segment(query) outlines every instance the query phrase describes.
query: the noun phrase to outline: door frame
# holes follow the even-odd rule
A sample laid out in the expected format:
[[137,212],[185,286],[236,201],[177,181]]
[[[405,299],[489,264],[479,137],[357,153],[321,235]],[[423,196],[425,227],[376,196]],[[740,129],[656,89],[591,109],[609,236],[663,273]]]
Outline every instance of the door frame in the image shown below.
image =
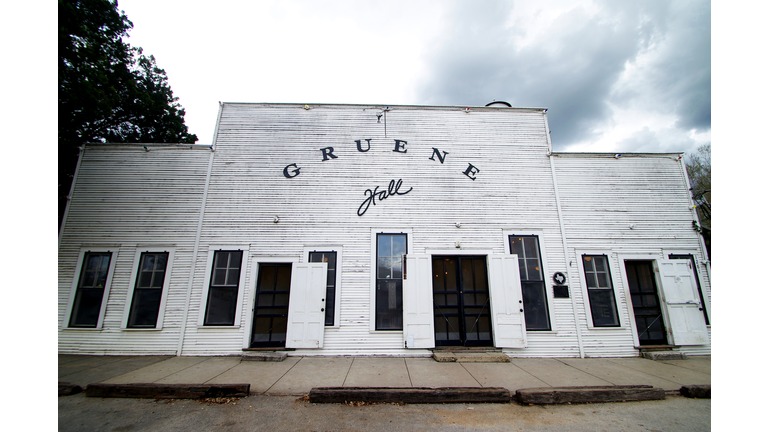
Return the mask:
[[629,322],[628,324],[632,331],[633,344],[635,348],[639,349],[643,347],[639,344],[638,330],[635,319],[634,310],[632,303],[631,294],[629,287],[625,261],[650,261],[652,264],[657,293],[667,340],[669,344],[672,339],[669,326],[669,318],[665,299],[661,292],[662,286],[662,281],[660,277],[659,266],[658,261],[663,258],[656,254],[624,254],[618,253],[617,258],[619,263],[619,267],[622,286],[622,291],[626,300],[627,310],[629,317]]
[[660,283],[661,282],[658,264],[656,260],[648,259],[622,259],[622,278],[624,278],[625,286],[627,293],[628,306],[633,326],[633,335],[636,347],[645,347],[640,344],[638,330],[636,320],[634,313],[634,304],[632,299],[631,290],[626,273],[626,266],[628,261],[637,262],[650,263],[657,302],[662,321],[662,326],[664,330],[664,335],[667,345],[670,345],[670,332],[668,328],[668,321],[666,315],[666,307]]
[[[493,324],[493,312],[491,306],[490,277],[489,272],[488,255],[466,254],[462,254],[438,255],[430,255],[430,265],[435,257],[456,258],[457,262],[456,270],[460,273],[456,275],[459,282],[459,287],[463,287],[460,281],[461,277],[459,260],[470,258],[483,258],[485,265],[485,282],[488,299],[488,316],[491,336],[489,341],[490,345],[470,345],[468,346],[491,347],[495,347],[495,334]],[[463,297],[460,293],[457,297],[457,306],[459,309],[460,318],[464,318],[460,322],[460,326],[464,331],[463,335],[465,339],[461,345],[439,345],[448,347],[457,346],[461,346],[468,347],[466,338],[467,332],[464,311],[464,306]],[[432,286],[432,295],[434,299],[434,280]],[[436,318],[434,311],[434,301],[433,304],[433,319]],[[437,336],[435,334],[435,343],[436,347]],[[433,333],[435,332],[435,328],[433,328]]]
[[291,256],[280,257],[270,256],[252,256],[248,257],[251,259],[251,268],[252,274],[251,281],[248,285],[245,294],[244,305],[246,305],[246,313],[244,318],[247,324],[243,326],[244,330],[242,348],[246,349],[250,347],[250,340],[253,329],[253,323],[255,304],[256,299],[255,295],[257,287],[260,263],[269,264],[282,263],[291,264],[292,268],[294,264],[300,262],[301,257]]

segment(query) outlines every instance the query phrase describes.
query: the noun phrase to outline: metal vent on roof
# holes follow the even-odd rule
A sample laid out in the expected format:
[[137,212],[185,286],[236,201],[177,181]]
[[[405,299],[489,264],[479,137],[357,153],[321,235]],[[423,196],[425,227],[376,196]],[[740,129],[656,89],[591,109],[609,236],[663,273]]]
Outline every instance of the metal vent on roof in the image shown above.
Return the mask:
[[487,107],[513,107],[508,102],[502,101],[495,101],[494,99],[494,101],[485,105]]

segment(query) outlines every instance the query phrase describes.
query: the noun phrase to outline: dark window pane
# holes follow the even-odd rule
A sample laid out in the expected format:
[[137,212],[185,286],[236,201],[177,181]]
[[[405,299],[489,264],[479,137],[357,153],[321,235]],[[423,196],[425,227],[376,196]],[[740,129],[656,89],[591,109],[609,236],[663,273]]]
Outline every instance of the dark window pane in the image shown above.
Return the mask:
[[227,276],[226,285],[229,286],[238,285],[239,283],[240,270],[241,269],[238,268],[234,269],[229,269],[227,272]]
[[614,298],[612,290],[589,290],[589,297],[592,314],[593,322],[595,326],[618,326],[619,324],[615,306]]
[[88,252],[84,255],[82,267],[69,324],[72,327],[96,327],[98,323],[98,318],[101,308],[111,256],[111,252]]
[[277,269],[277,278],[275,288],[276,291],[290,291],[291,275],[291,266],[279,266]]
[[162,290],[156,289],[139,289],[134,291],[134,295],[131,313],[129,317],[128,327],[145,327],[154,328],[156,325],[161,300]]
[[209,297],[205,325],[234,325],[237,296],[237,289],[227,288],[221,288],[211,287],[209,291]]
[[164,281],[165,273],[164,271],[156,271],[154,274],[152,285],[153,288],[162,288],[163,286]]
[[535,281],[539,281],[543,280],[541,273],[541,269],[538,258],[534,259],[526,259],[527,271],[528,276],[528,280]]
[[547,302],[544,282],[525,282],[522,284],[524,311],[527,330],[550,330],[550,326],[548,314]]
[[523,238],[521,237],[510,236],[510,250],[511,254],[516,254],[520,258],[524,258],[523,247]]
[[588,273],[584,276],[586,276],[587,286],[589,288],[595,288],[597,287],[594,273]]
[[97,289],[81,289],[77,293],[70,323],[71,327],[96,327],[102,302],[103,290]]
[[153,273],[150,271],[142,271],[139,275],[138,287],[142,288],[146,288],[151,287],[152,277]]
[[538,258],[538,252],[537,237],[533,236],[524,238],[524,245],[525,255],[526,259],[534,258]]
[[377,244],[378,242],[376,265],[377,288],[376,297],[376,330],[402,330],[402,257],[406,252],[406,236],[402,234],[377,234]]

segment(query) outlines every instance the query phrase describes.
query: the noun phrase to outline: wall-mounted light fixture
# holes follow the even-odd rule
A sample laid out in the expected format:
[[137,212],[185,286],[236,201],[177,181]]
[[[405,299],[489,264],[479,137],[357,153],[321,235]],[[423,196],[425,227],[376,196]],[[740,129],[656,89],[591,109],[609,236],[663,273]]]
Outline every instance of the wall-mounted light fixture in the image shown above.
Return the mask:
[[456,228],[460,228],[461,227],[461,223],[460,222],[456,222],[455,224]]
[[278,216],[274,216],[273,221],[273,223],[277,223],[279,222],[279,218]]

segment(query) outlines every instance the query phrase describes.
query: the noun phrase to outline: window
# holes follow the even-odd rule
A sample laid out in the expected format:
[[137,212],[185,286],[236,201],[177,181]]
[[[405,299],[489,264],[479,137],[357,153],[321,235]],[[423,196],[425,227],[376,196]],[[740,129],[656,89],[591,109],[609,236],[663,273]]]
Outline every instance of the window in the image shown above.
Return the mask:
[[112,251],[86,251],[83,256],[80,273],[76,287],[76,292],[69,321],[69,327],[82,328],[95,328],[99,325],[105,293],[111,280],[110,270],[112,269]]
[[214,254],[204,320],[204,326],[216,326],[220,325],[229,326],[234,326],[238,300],[238,292],[242,262],[243,250],[230,251],[216,250]]
[[375,330],[402,330],[403,326],[402,292],[403,270],[403,259],[407,251],[407,234],[392,234],[378,233],[377,237],[376,284],[376,307]]
[[618,316],[608,261],[606,255],[584,255],[582,256],[587,289],[590,305],[593,324],[596,327],[615,327],[620,325]]
[[313,263],[322,262],[327,262],[327,268],[326,294],[325,301],[325,326],[334,326],[334,317],[336,293],[336,277],[337,255],[336,251],[323,252],[311,251],[309,255],[308,261]]
[[169,252],[142,252],[140,256],[131,303],[127,326],[129,328],[156,328],[160,309],[169,256]]
[[525,314],[526,330],[535,330],[546,331],[551,329],[548,311],[546,288],[538,239],[537,235],[509,235],[510,253],[518,256],[523,301]]

